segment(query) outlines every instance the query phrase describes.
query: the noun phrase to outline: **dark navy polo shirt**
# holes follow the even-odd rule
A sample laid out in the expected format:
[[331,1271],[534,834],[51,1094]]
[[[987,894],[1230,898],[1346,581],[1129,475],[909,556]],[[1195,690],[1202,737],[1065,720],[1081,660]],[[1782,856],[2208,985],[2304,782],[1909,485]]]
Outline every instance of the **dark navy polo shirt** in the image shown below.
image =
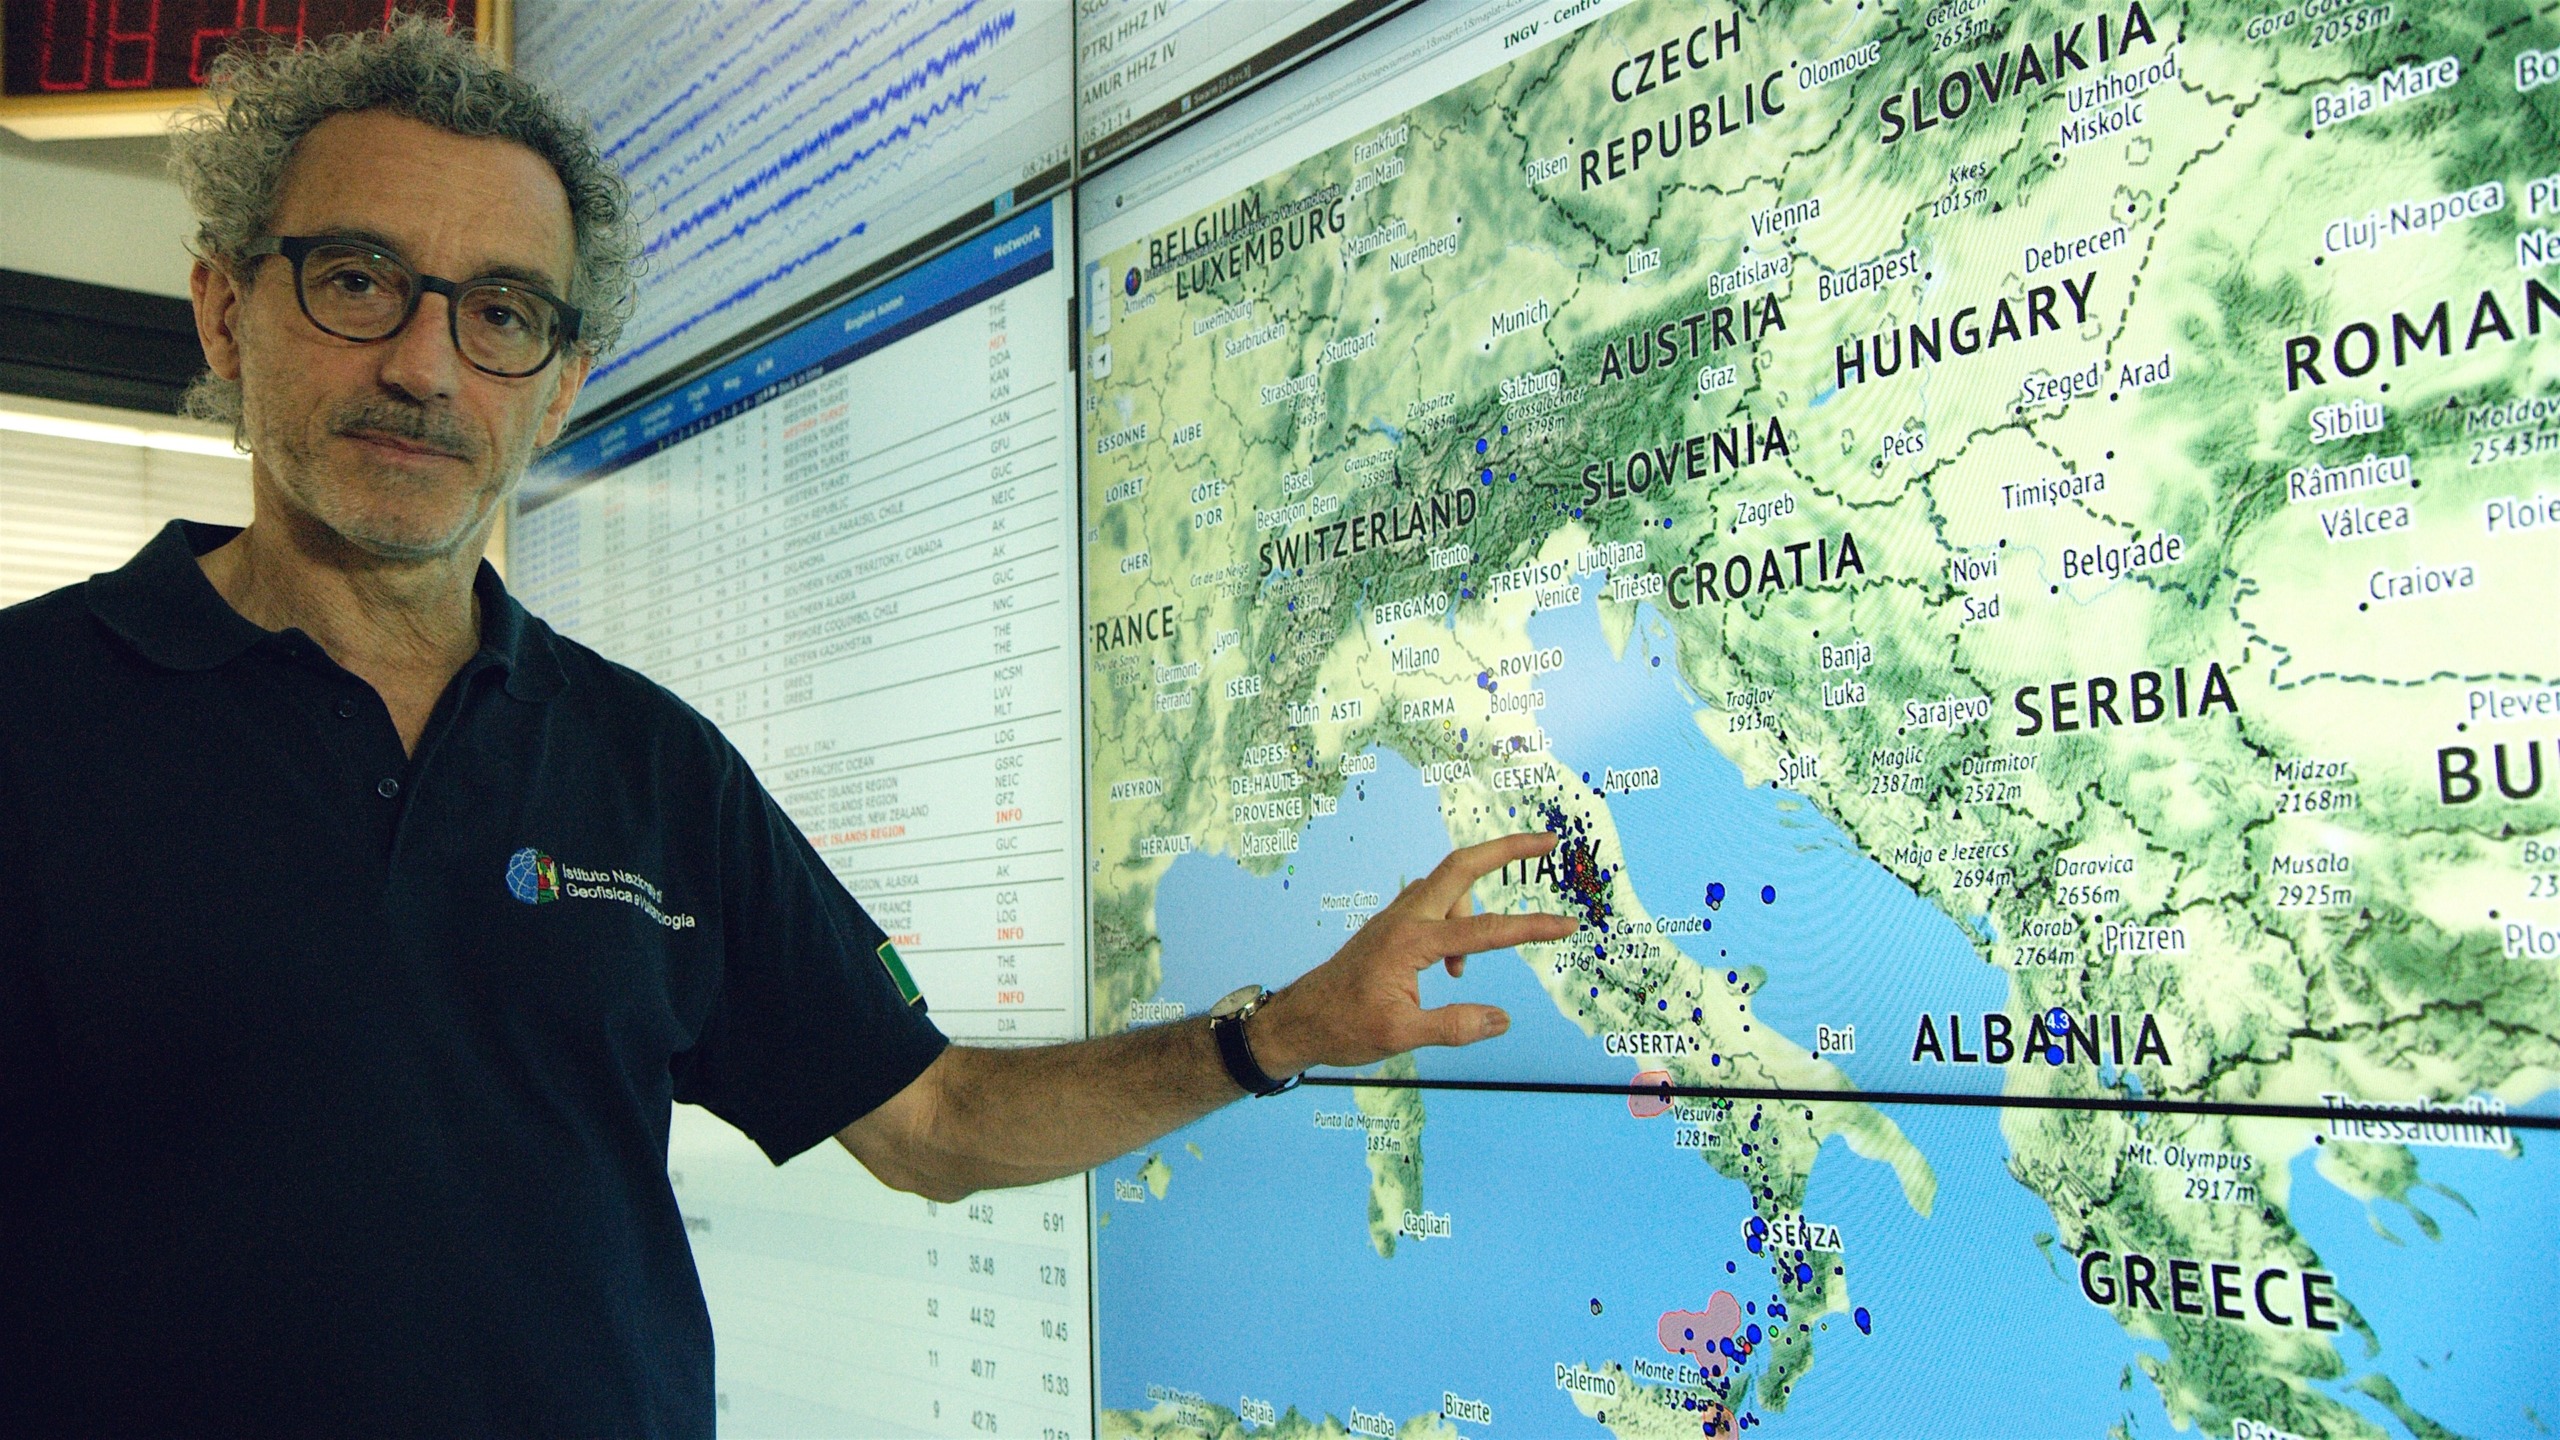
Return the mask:
[[122,569],[0,612],[0,1429],[12,1434],[709,1435],[714,1429],[711,1328],[666,1170],[671,1100],[706,1105],[781,1160],[818,1144],[907,1085],[946,1044],[878,958],[884,938],[712,725],[660,687],[549,630],[481,569],[482,647],[451,682],[410,757],[377,695],[299,631],[265,632],[227,606],[194,559],[235,531],[174,523]]

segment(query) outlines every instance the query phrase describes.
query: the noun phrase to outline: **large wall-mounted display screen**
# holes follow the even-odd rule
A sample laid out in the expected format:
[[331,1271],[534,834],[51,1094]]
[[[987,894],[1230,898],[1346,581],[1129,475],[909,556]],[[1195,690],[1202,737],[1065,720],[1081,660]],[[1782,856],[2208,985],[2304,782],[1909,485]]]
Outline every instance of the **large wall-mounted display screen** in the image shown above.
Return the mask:
[[1067,4],[981,0],[896,4],[734,4],[711,0],[633,6],[527,0],[516,11],[516,63],[590,113],[604,153],[630,181],[648,257],[639,303],[619,349],[598,364],[581,401],[583,415],[601,415],[659,382],[688,375],[727,347],[959,233],[1065,179],[1072,148],[1072,14]]
[[[681,392],[554,452],[530,482],[511,523],[513,580],[530,608],[576,639],[657,679],[718,724],[839,877],[895,940],[940,1025],[958,1041],[1001,1046],[1084,1034],[1075,534],[1064,202],[1041,205],[731,361]],[[724,1435],[1089,1435],[1087,1198],[1082,1177],[941,1206],[888,1191],[831,1144],[776,1170],[748,1140],[704,1111],[678,1107],[669,1161],[714,1322]]]
[[1510,1034],[1232,1110],[1098,1176],[1099,1397],[1105,1433],[1797,1435],[2525,1433],[2560,1407],[2560,1373],[2536,1355],[2560,1234],[2551,1086],[2560,1069],[2559,544],[2560,287],[2554,29],[2488,6],[1777,5],[1579,3],[1422,6],[1084,183],[1080,256],[1093,1009],[1099,1027],[1175,1016],[1316,962],[1451,843],[1544,828],[1560,849],[1478,887],[1483,906],[1569,909],[1582,933],[1425,982],[1425,997],[1504,1003]]

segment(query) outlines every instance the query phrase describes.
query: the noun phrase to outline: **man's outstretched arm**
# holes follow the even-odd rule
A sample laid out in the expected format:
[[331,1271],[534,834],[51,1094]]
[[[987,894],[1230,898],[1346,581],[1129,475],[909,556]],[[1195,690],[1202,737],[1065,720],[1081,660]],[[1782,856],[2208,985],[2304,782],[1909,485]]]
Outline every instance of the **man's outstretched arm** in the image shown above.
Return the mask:
[[[952,1201],[979,1189],[1026,1185],[1090,1169],[1240,1098],[1204,1017],[1086,1041],[1026,1049],[950,1048],[904,1090],[838,1135],[841,1142],[884,1183],[932,1198]],[[1424,1045],[1466,1045],[1507,1031],[1509,1019],[1498,1007],[1462,1003],[1424,1010],[1418,1000],[1418,974],[1438,963],[1459,975],[1467,954],[1565,938],[1576,928],[1573,919],[1553,914],[1472,915],[1470,887],[1500,866],[1552,850],[1552,835],[1512,835],[1456,851],[1372,917],[1336,955],[1275,994],[1246,1023],[1247,1044],[1266,1073],[1285,1078],[1315,1065],[1360,1066]]]

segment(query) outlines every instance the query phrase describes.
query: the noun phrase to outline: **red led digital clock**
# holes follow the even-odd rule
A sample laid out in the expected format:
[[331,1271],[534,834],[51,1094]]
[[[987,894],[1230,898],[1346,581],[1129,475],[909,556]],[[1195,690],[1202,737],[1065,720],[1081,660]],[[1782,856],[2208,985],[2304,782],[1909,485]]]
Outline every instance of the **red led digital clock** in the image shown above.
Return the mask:
[[0,123],[38,138],[156,132],[171,112],[194,105],[210,62],[237,38],[261,32],[296,42],[380,27],[395,13],[418,13],[449,20],[505,53],[507,0],[0,0]]

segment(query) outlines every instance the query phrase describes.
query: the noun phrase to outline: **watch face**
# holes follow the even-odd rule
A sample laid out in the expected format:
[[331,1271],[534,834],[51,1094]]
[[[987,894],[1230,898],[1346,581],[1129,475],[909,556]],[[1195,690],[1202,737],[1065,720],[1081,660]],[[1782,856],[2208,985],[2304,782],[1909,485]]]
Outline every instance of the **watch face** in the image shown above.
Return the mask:
[[1266,993],[1260,985],[1247,985],[1229,993],[1214,1004],[1209,1012],[1211,1018],[1224,1018],[1244,1013],[1253,1007]]

